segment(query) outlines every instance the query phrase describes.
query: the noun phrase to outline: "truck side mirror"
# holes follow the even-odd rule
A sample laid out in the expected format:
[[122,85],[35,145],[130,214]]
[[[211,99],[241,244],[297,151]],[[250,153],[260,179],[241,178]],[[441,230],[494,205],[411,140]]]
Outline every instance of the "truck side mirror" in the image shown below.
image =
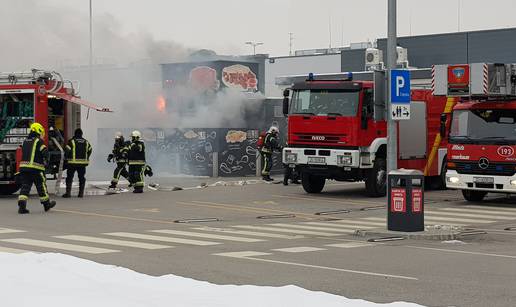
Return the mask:
[[285,89],[283,93],[283,112],[284,116],[287,116],[289,112],[289,101],[290,91],[287,89]]
[[446,136],[446,127],[447,115],[446,113],[442,113],[440,119],[440,132],[441,138],[445,138]]

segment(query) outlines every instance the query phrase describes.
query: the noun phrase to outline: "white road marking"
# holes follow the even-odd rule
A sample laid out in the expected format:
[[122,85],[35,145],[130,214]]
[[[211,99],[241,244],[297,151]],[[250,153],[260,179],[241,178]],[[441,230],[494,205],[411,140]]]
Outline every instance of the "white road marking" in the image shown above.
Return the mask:
[[23,253],[31,252],[32,251],[17,249],[5,247],[0,247],[0,253],[20,254]]
[[339,236],[340,234],[322,232],[310,231],[306,230],[288,229],[272,227],[259,226],[243,225],[237,225],[232,227],[238,228],[251,229],[269,231],[278,232],[293,233],[307,235],[328,236]]
[[252,258],[253,256],[270,255],[270,254],[251,251],[244,251],[242,252],[226,253],[216,254],[212,254],[214,255],[254,261],[286,265],[318,269],[341,272],[363,275],[379,277],[386,278],[391,278],[409,280],[417,281],[418,278],[399,275],[394,275],[379,273],[346,269],[306,264],[291,262],[273,260],[256,258]]
[[514,216],[516,219],[516,212],[503,212],[496,210],[480,209],[476,209],[456,208],[443,208],[439,210],[441,211],[445,211],[462,212],[466,212],[480,214],[485,214],[487,218],[489,214],[490,215],[502,214],[505,216]]
[[370,243],[356,242],[349,242],[345,243],[329,244],[325,245],[326,246],[331,247],[344,248],[349,248],[366,247],[375,245]]
[[273,226],[290,228],[294,228],[310,230],[321,231],[333,232],[344,233],[352,233],[355,231],[352,229],[332,228],[326,227],[308,226],[292,224],[274,223],[276,224],[269,224],[267,225]]
[[249,231],[241,230],[237,230],[226,228],[201,227],[197,228],[192,228],[195,230],[206,231],[210,231],[224,233],[253,236],[264,237],[284,239],[296,239],[305,238],[304,236],[298,235],[285,235],[272,233],[260,232]]
[[0,240],[6,242],[45,248],[52,249],[64,250],[68,251],[85,253],[92,254],[99,254],[119,252],[118,250],[115,250],[100,248],[78,245],[61,243],[49,241],[31,239],[21,238],[16,238],[12,239],[6,239]]
[[302,247],[293,247],[287,248],[273,249],[273,251],[277,251],[291,253],[297,253],[308,252],[317,251],[328,250],[324,248],[308,247],[304,247],[304,246]]
[[457,250],[444,249],[436,248],[425,247],[411,246],[405,246],[409,248],[428,250],[439,251],[454,253],[457,253],[474,255],[485,256],[496,257],[505,258],[516,259],[516,255],[511,255],[495,254],[489,253],[473,252]]
[[146,249],[153,250],[158,249],[171,248],[172,246],[161,245],[131,241],[104,238],[87,236],[77,235],[66,235],[64,236],[53,236],[56,238],[70,240],[86,242],[113,245],[129,247]]
[[435,221],[442,222],[440,221],[453,222],[459,222],[474,224],[481,224],[494,223],[497,221],[493,220],[489,220],[469,219],[463,218],[443,217],[433,216],[429,214],[425,214],[425,221]]
[[[337,224],[333,222],[328,222],[324,223],[320,222],[303,222],[302,224],[312,225],[330,227],[336,227],[340,228],[355,229],[353,230],[360,229],[369,229],[378,228],[376,227],[371,226],[351,225]],[[381,225],[384,226],[386,225]]]
[[262,242],[267,240],[261,239],[249,238],[241,237],[229,236],[213,234],[209,234],[196,232],[192,232],[172,230],[168,230],[164,229],[166,230],[152,230],[151,232],[167,234],[177,235],[184,236],[188,236],[204,238],[223,240],[229,241],[242,242],[248,242],[246,243],[255,242]]
[[499,207],[489,206],[488,205],[484,206],[479,206],[467,205],[469,206],[465,206],[465,208],[477,209],[490,210],[495,210],[503,212],[511,212],[516,213],[516,208]]
[[387,220],[383,219],[383,223],[381,222],[377,222],[358,220],[341,220],[333,221],[332,223],[346,224],[350,224],[354,226],[359,225],[371,226],[376,227],[382,227],[386,226],[386,221]]
[[27,231],[13,229],[5,228],[1,228],[0,226],[0,234],[18,233],[25,232]]
[[495,215],[488,216],[480,214],[463,213],[451,212],[431,211],[424,212],[430,216],[436,215],[453,216],[471,218],[489,219],[504,220],[512,220],[516,219],[516,217],[509,217],[505,216]]
[[271,253],[267,253],[251,251],[243,251],[241,252],[232,252],[222,253],[212,254],[212,255],[228,257],[237,258],[243,258],[259,256],[272,255]]
[[155,241],[167,242],[191,245],[200,246],[208,246],[221,244],[218,242],[202,241],[179,238],[159,236],[144,234],[133,233],[123,232],[115,232],[113,233],[103,233],[106,235],[120,237],[136,239],[148,240]]

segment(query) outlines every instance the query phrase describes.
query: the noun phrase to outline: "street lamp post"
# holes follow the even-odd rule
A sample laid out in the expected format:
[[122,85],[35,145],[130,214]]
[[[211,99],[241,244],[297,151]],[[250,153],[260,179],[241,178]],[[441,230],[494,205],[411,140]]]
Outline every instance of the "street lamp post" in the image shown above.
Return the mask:
[[94,95],[93,94],[93,41],[92,14],[92,0],[89,0],[89,84],[90,96]]
[[249,41],[244,44],[249,45],[253,47],[253,55],[256,55],[256,47],[265,44],[262,42],[255,42]]
[[[396,14],[397,8],[397,4],[396,0],[388,0],[388,28],[387,51],[387,78],[388,82],[387,87],[387,94],[388,96],[386,100],[388,104],[388,111],[392,103],[391,98],[391,70],[396,69],[397,55],[397,32],[396,23],[397,18]],[[393,121],[389,111],[387,113],[387,130],[388,134],[387,139],[387,172],[397,169],[397,134],[395,121]]]

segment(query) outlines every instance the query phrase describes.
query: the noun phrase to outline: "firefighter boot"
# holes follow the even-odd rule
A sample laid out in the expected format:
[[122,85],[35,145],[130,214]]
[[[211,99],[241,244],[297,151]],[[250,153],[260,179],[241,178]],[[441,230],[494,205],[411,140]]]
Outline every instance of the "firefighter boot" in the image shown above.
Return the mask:
[[109,189],[116,189],[117,185],[117,183],[113,181],[111,181],[111,183],[109,187]]
[[70,198],[71,196],[71,192],[72,188],[71,184],[69,187],[67,184],[66,189],[66,193],[61,196],[64,198]]
[[18,203],[18,208],[19,206],[18,213],[21,214],[27,214],[31,212],[26,208],[27,202],[24,200],[19,200]]
[[44,207],[44,211],[47,212],[52,208],[55,207],[56,203],[56,201],[52,201],[48,200],[42,203],[42,204]]
[[78,196],[79,198],[83,198],[84,196],[85,187],[85,183],[81,183],[79,187],[79,191]]
[[143,187],[139,186],[135,186],[133,193],[143,193]]
[[269,182],[275,180],[268,175],[264,175],[266,176],[263,176],[263,180]]

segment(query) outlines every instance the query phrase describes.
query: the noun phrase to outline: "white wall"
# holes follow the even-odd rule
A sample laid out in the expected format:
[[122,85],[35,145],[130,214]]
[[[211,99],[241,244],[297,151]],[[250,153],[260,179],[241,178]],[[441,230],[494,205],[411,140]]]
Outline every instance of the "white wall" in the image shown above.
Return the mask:
[[270,58],[275,61],[272,64],[270,60],[265,60],[265,93],[266,97],[282,97],[282,89],[275,85],[275,78],[279,76],[296,75],[300,75],[312,73],[335,73],[341,71],[341,54],[331,54],[329,55],[318,55],[308,56],[288,57]]

